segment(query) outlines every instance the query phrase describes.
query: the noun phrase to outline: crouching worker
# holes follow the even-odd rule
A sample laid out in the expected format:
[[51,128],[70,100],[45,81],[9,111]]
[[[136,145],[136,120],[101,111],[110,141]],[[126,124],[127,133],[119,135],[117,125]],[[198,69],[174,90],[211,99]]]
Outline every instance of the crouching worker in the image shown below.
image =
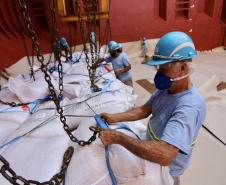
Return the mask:
[[[53,46],[54,56],[54,61],[59,61],[61,55],[62,56],[63,56],[67,58],[68,59],[71,57],[67,55],[70,53],[70,52],[68,44],[65,38],[63,36],[58,43],[56,41]],[[65,54],[63,52],[64,50]],[[59,49],[58,47],[59,44]]]
[[110,56],[103,58],[99,59],[95,65],[99,64],[97,63],[102,63],[103,61],[110,62],[111,62],[117,79],[118,79],[127,85],[133,87],[133,85],[131,73],[131,64],[129,59],[128,56],[122,53],[121,54],[121,49],[119,49],[118,44],[114,41],[110,41],[108,44],[108,48],[109,48],[108,52],[110,53]]
[[151,115],[147,127],[146,136],[145,140],[139,140],[128,136],[112,129],[107,129],[100,132],[99,137],[104,145],[118,144],[123,146],[137,156],[146,160],[165,166],[169,166],[171,176],[174,180],[174,185],[180,185],[180,175],[188,168],[194,146],[200,129],[204,121],[206,114],[206,107],[205,102],[202,96],[191,81],[189,76],[193,70],[192,58],[197,56],[193,42],[189,36],[182,32],[170,32],[162,37],[157,44],[155,49],[155,53],[151,62],[153,66],[157,66],[158,71],[157,72],[154,79],[155,85],[157,89],[143,106],[135,108],[124,113],[114,114],[103,113],[99,116],[108,123],[113,123],[125,121],[134,121],[146,118]]

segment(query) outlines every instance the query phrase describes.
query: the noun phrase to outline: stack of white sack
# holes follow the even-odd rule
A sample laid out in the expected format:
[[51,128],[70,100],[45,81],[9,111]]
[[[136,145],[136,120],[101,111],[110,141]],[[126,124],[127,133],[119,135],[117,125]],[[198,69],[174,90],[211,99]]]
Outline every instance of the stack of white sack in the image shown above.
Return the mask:
[[[3,148],[0,152],[4,158],[8,160],[12,169],[19,175],[27,179],[41,182],[48,181],[54,175],[59,172],[61,167],[63,154],[69,145],[74,147],[74,153],[66,172],[65,185],[84,185],[97,184],[99,185],[112,184],[106,163],[105,154],[105,148],[98,137],[91,145],[80,146],[76,143],[72,142],[67,135],[63,136],[53,137],[47,139],[29,138],[23,138],[4,151]],[[140,184],[147,185],[151,184],[155,185],[173,185],[173,180],[169,173],[169,168],[155,163],[149,162],[137,157],[120,145],[111,145],[110,148],[109,157],[110,165],[115,177],[117,184],[129,184],[136,185]],[[94,133],[88,129],[91,126],[96,126],[95,118],[88,118],[83,120],[73,134],[77,139],[87,141]],[[139,121],[134,122],[123,122],[140,137],[145,133],[145,126]],[[135,137],[135,134],[126,130],[118,130],[131,137]],[[0,185],[6,185],[10,184],[0,175]],[[109,125],[113,129],[119,125]]]
[[[31,116],[29,113],[30,105],[22,108],[27,110],[27,112],[16,112],[17,116],[12,111],[8,117],[12,118],[6,121],[4,113],[0,114],[0,124],[3,129],[4,134],[0,133],[0,143],[4,144],[11,141],[19,136],[24,136],[20,140],[16,142],[9,147],[5,147],[0,150],[0,154],[8,160],[12,169],[19,175],[29,180],[35,180],[42,182],[50,180],[56,173],[60,172],[63,155],[68,146],[73,146],[75,150],[71,161],[66,173],[66,185],[112,184],[107,167],[105,159],[105,148],[98,137],[91,145],[83,147],[71,141],[64,129],[55,105],[53,101],[49,100],[38,105]],[[95,115],[91,108],[98,114],[103,112],[114,113],[120,113],[130,110],[134,107],[138,95],[132,95],[132,88],[117,80],[113,71],[111,72],[101,65],[96,71],[95,83],[102,89],[102,92],[92,93],[90,89],[90,82],[87,70],[87,66],[83,58],[80,62],[73,64],[64,64],[65,67],[63,76],[64,98],[61,103],[66,118],[66,122],[75,137],[79,140],[88,141],[93,134],[89,127],[96,126]],[[143,184],[172,185],[173,181],[169,173],[169,168],[160,166],[160,165],[146,161],[137,157],[119,145],[111,145],[109,154],[110,164],[118,184]],[[24,103],[46,98],[50,94],[46,81],[41,76],[35,81],[28,80],[28,75],[9,80],[9,89],[4,89],[0,94],[0,99]],[[146,128],[140,121],[124,123],[140,137],[145,133]],[[58,77],[50,77],[57,94],[59,92]],[[0,185],[6,185],[11,184],[0,175]],[[128,135],[135,137],[133,133],[126,130],[118,130]],[[117,125],[110,125],[114,129]],[[5,105],[1,105],[3,110]]]
[[[87,69],[87,65],[85,64],[81,65],[77,65],[80,63],[77,63],[73,65],[73,67],[66,73],[68,74],[64,76],[63,82],[64,86],[64,90],[65,96],[69,98],[70,99],[78,97],[87,95],[92,93],[90,88],[91,84],[88,74]],[[133,88],[129,86],[126,85],[116,78],[114,73],[112,69],[110,72],[101,65],[101,66],[97,68],[96,73],[95,84],[104,91],[120,90],[122,92],[128,94],[132,94]],[[111,67],[113,66],[109,65],[109,69],[113,68]]]
[[[87,116],[95,116],[89,106],[93,108],[97,113],[105,112],[114,113],[119,113],[124,112],[133,108],[137,97],[137,95],[127,95],[123,93],[116,91],[100,93],[95,93],[88,97],[78,98],[69,101],[66,96],[60,104],[64,111],[64,114],[66,118],[66,122],[70,129],[73,130],[77,128],[80,124],[82,120],[87,119]],[[41,138],[47,138],[59,136],[66,134],[63,128],[63,124],[60,120],[60,116],[57,112],[56,107],[54,102],[50,100],[40,104],[36,107],[34,113],[28,117],[28,119],[22,123],[20,127],[8,138],[8,142],[9,141],[19,136],[26,134],[24,137]],[[84,102],[85,99],[87,103]]]

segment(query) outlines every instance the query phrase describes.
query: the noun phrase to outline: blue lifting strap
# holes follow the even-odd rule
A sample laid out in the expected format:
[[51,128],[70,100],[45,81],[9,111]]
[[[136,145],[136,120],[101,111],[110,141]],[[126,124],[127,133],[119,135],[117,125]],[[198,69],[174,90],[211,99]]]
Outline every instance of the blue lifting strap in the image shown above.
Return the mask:
[[34,114],[35,112],[35,110],[37,106],[38,105],[42,103],[51,99],[53,97],[50,95],[45,98],[43,99],[38,99],[32,102],[30,102],[30,106],[31,104],[30,109],[30,111],[29,109],[30,114]]
[[[105,152],[106,162],[108,168],[109,174],[111,178],[112,182],[113,185],[117,185],[117,183],[112,170],[110,165],[109,158],[109,154],[110,146],[106,146],[105,148]],[[103,122],[100,116],[98,114],[94,117],[99,127],[103,128],[104,129],[108,129],[110,128],[108,124],[106,123],[108,122]]]
[[140,139],[140,137],[131,129],[126,125],[124,123],[120,122],[117,122],[122,126],[114,128],[114,130],[123,129],[130,131],[135,134],[138,139]]

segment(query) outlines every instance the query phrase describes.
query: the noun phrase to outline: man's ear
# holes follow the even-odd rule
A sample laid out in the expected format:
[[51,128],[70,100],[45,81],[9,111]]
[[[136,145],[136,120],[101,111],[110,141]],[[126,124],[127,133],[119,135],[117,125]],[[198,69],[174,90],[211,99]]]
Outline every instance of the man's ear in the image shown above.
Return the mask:
[[181,72],[185,74],[187,74],[188,70],[187,61],[185,62],[183,62],[181,66]]

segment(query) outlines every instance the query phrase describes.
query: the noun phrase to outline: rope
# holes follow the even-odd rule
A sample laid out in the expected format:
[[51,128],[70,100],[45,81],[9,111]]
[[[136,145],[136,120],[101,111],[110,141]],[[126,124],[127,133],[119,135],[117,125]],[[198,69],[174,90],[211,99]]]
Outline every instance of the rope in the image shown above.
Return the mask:
[[153,57],[156,57],[164,59],[170,59],[177,60],[181,60],[182,56],[178,57],[170,57],[159,55],[153,55]]

